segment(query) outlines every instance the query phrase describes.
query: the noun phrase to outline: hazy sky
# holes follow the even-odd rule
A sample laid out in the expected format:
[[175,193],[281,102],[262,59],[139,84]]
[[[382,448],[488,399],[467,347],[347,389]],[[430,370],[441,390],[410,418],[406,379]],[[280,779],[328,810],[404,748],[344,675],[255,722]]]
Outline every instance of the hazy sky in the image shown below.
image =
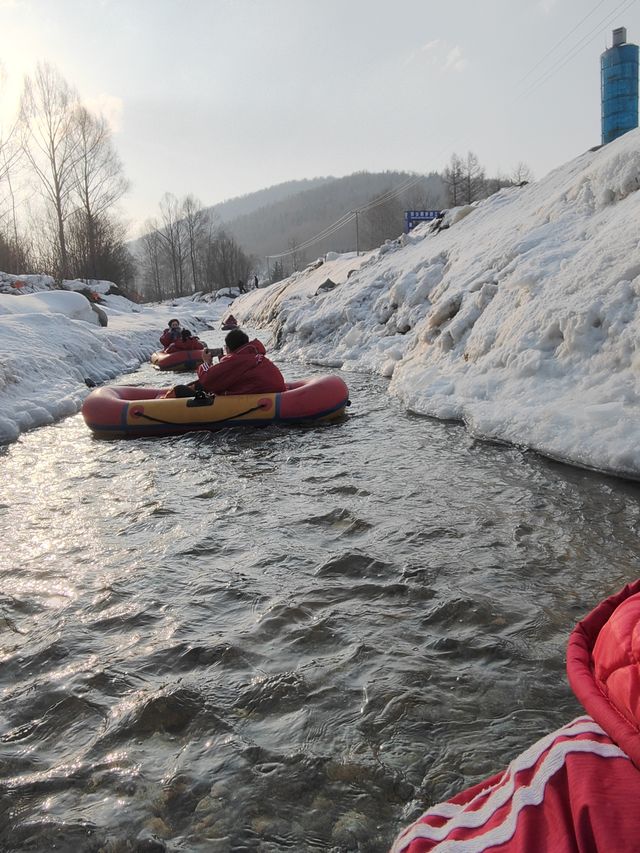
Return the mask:
[[0,0],[1,59],[7,79],[3,90],[4,114],[16,103],[23,76],[41,59],[54,63],[90,106],[101,106],[112,122],[115,142],[132,185],[123,210],[133,224],[154,213],[165,190],[181,196],[191,191],[207,205],[287,180],[324,175],[341,176],[359,170],[442,170],[453,152],[474,151],[489,173],[508,172],[524,160],[538,177],[600,141],[599,53],[611,43],[611,29],[626,25],[630,42],[640,39],[640,0],[294,0]]

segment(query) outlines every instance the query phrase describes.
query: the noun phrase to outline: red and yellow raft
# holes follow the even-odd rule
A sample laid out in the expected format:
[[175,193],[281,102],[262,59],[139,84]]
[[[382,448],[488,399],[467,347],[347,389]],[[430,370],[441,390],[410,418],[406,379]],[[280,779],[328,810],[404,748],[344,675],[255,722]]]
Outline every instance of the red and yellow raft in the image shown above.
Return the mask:
[[226,426],[257,426],[275,423],[294,423],[335,420],[344,414],[345,408],[349,403],[347,385],[339,376],[327,375],[288,383],[285,392],[247,395],[219,395],[200,400],[192,398],[164,398],[165,389],[123,386],[105,386],[92,391],[83,403],[82,412],[86,424],[96,436],[103,438],[135,437],[180,434],[196,430],[213,430]]
[[160,370],[169,370],[180,371],[195,370],[202,362],[203,349],[195,349],[193,350],[181,350],[170,353],[159,351],[153,353],[150,360],[152,365]]

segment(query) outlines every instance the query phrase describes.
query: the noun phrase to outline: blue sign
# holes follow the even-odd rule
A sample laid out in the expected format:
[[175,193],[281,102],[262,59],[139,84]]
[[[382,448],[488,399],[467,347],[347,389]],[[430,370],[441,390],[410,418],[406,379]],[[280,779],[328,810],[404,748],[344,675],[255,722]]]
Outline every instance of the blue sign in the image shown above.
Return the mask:
[[433,220],[438,218],[442,215],[440,210],[411,210],[405,212],[404,216],[405,220],[405,233],[409,231],[421,222]]

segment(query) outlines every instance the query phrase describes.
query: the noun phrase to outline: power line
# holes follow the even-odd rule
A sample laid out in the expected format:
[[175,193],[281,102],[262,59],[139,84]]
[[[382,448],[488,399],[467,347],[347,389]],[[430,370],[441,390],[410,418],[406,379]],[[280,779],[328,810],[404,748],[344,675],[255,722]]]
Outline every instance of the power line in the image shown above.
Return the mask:
[[577,55],[584,46],[598,36],[603,26],[608,26],[615,17],[630,8],[637,0],[624,0],[617,7],[602,18],[597,25],[578,41],[568,53],[560,59],[556,60],[555,64],[530,84],[529,88],[525,91],[521,97],[527,97],[531,94],[541,85],[554,76],[556,72]]
[[424,176],[420,175],[409,179],[397,187],[387,191],[381,195],[376,197],[369,202],[362,206],[357,208],[355,212],[363,212],[372,207],[398,196],[404,192],[409,188],[422,180]]
[[522,83],[561,45],[599,8],[607,0],[600,0],[592,10],[586,15],[541,58],[518,82],[517,85]]
[[287,256],[301,250],[307,248],[320,240],[330,236],[352,220],[355,216],[355,212],[349,211],[333,223],[318,234],[298,245],[294,249],[284,252],[267,256],[268,259],[275,259]]
[[399,186],[385,193],[371,202],[355,210],[349,211],[338,220],[318,234],[298,245],[292,250],[274,255],[269,255],[268,258],[273,259],[286,256],[305,249],[336,232],[349,222],[356,218],[359,214],[400,195],[408,189],[423,180],[423,176],[418,176],[408,180]]
[[[553,65],[532,81],[516,99],[520,103],[531,96],[534,91],[550,79],[600,33],[602,27],[608,26],[615,17],[630,8],[637,0],[623,0],[616,8],[609,12],[564,55],[556,60]],[[397,197],[424,179],[422,175],[408,180],[395,189],[390,190],[363,206],[347,212],[341,217],[318,234],[289,251],[267,256],[270,259],[282,258],[307,248],[323,239],[331,236],[362,213]],[[565,42],[607,1],[600,0],[597,4],[572,27],[550,50],[546,52],[518,82],[519,87],[551,55]]]
[[631,7],[638,0],[624,0],[617,7],[602,18],[597,25],[578,41],[571,50],[542,75],[532,82],[530,86],[525,91],[518,99],[527,98],[541,85],[548,81],[558,71],[579,53],[582,48],[599,35],[603,27],[608,26],[617,15],[621,14]]
[[[634,4],[637,0],[625,0],[609,12],[570,49],[568,53],[556,59],[553,64],[535,79],[523,87],[521,85],[554,51],[581,27],[603,4],[606,0],[601,0],[594,7],[557,42],[551,50],[544,54],[518,82],[516,90],[523,89],[520,94],[516,93],[508,104],[507,110],[516,105],[521,105],[526,100],[541,86],[549,80],[590,41],[597,36],[604,26],[608,26],[615,16],[623,13]],[[454,146],[460,137],[450,139],[450,147]]]
[[409,179],[394,189],[390,190],[363,206],[347,212],[341,217],[318,234],[298,245],[294,249],[284,252],[267,256],[268,259],[276,259],[290,255],[303,250],[320,241],[332,235],[354,219],[357,215],[386,202],[400,195],[424,179],[423,174]]
[[395,192],[390,194],[386,197],[383,196],[376,198],[366,205],[361,208],[359,208],[354,212],[361,213],[380,205],[391,199],[400,195],[417,184],[424,180],[424,176],[418,176],[401,187]]

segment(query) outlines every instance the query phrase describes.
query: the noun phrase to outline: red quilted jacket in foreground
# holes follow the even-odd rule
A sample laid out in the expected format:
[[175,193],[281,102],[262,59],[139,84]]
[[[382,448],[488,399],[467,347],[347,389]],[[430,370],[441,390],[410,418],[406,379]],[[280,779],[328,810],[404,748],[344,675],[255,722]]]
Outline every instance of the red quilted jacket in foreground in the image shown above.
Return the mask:
[[640,850],[640,579],[603,602],[576,626],[570,637],[567,654],[567,670],[571,686],[587,713],[540,740],[512,761],[508,769],[430,809],[396,839],[392,853],[427,853],[585,853],[627,853]]

